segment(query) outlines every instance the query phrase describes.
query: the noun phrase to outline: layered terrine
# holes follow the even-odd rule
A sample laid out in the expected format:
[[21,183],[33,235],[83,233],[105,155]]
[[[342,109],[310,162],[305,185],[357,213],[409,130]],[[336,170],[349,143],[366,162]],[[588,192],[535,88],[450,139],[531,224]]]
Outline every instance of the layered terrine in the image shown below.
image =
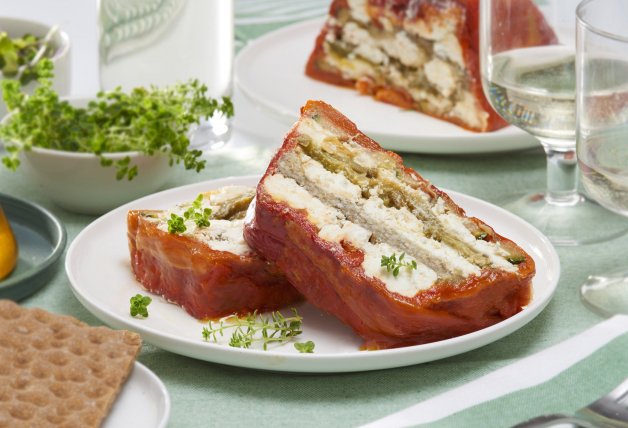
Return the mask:
[[182,307],[192,316],[199,319],[212,319],[234,314],[246,314],[256,310],[261,312],[276,309],[301,299],[300,295],[290,284],[274,264],[265,260],[249,247],[243,238],[243,217],[255,193],[254,188],[239,186],[230,186],[204,193],[195,200],[178,205],[169,210],[132,210],[127,215],[128,239],[133,273],[144,288]]
[[399,156],[382,148],[356,128],[355,124],[324,102],[310,101],[302,108],[301,117],[288,134],[258,185],[255,201],[250,207],[245,221],[244,236],[248,244],[284,272],[288,280],[312,304],[342,320],[363,338],[365,349],[389,348],[436,341],[472,332],[499,322],[518,313],[531,300],[531,281],[535,272],[535,262],[521,247],[499,234],[481,220],[468,216],[448,195],[425,180],[415,171],[404,166]]
[[[306,66],[306,74],[313,78],[337,85],[354,87],[360,92],[406,109],[413,109],[451,122],[473,131],[493,131],[507,124],[490,106],[482,91],[479,64],[478,0],[332,0],[328,17],[316,41]],[[521,0],[513,3],[508,15],[518,17],[516,21],[509,20],[513,37],[500,39],[502,44],[493,45],[495,49],[505,50],[513,46],[524,47],[547,44],[557,41],[554,33],[531,0]]]

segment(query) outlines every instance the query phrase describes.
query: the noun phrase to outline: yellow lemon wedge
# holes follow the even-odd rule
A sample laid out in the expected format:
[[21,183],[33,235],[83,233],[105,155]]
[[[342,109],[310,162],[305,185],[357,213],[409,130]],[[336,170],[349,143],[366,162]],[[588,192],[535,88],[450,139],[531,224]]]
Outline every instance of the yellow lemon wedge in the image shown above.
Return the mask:
[[13,270],[17,262],[18,249],[17,244],[10,225],[1,206],[0,209],[0,280],[8,276]]

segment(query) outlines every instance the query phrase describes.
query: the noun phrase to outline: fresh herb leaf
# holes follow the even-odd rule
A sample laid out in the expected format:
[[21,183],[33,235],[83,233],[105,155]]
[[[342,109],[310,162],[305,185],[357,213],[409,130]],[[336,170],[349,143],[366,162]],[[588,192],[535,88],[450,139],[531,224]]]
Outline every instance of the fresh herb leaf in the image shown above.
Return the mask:
[[404,261],[405,253],[401,253],[398,260],[395,252],[390,256],[382,256],[381,261],[381,267],[385,267],[387,272],[392,272],[394,277],[397,277],[402,267],[405,267],[409,270],[417,270],[417,263],[414,259],[410,262]]
[[199,228],[208,227],[210,226],[210,218],[212,211],[210,208],[202,206],[203,194],[199,194],[197,198],[192,202],[190,207],[183,212],[183,216],[180,216],[174,213],[171,213],[170,217],[167,221],[168,231],[171,234],[179,234],[184,233],[187,229],[185,222],[189,220],[194,222]]
[[261,316],[256,311],[243,318],[234,315],[222,319],[218,321],[210,321],[206,327],[203,327],[202,336],[205,341],[210,341],[217,342],[219,336],[223,336],[225,331],[229,329],[235,329],[232,334],[229,341],[229,346],[241,348],[249,348],[255,343],[261,342],[264,350],[268,350],[268,345],[272,343],[284,343],[301,334],[302,318],[298,314],[295,308],[292,308],[293,316],[289,317],[284,317],[282,313],[278,311],[272,312],[270,317]]
[[149,316],[147,307],[152,301],[151,297],[147,296],[144,296],[140,294],[136,294],[136,295],[130,298],[130,315],[134,317],[139,315],[145,318]]
[[199,194],[197,198],[192,202],[192,206],[184,212],[184,218],[187,220],[193,220],[199,228],[204,227],[209,227],[210,225],[209,217],[213,214],[211,209],[206,207],[204,209],[202,206],[203,195]]
[[525,256],[519,255],[515,255],[517,256],[510,256],[505,259],[512,264],[517,265],[525,261],[526,260]]
[[206,161],[201,159],[202,151],[190,149],[189,133],[202,119],[220,115],[230,118],[235,113],[230,98],[223,97],[221,101],[209,97],[207,87],[196,79],[162,88],[154,86],[134,88],[130,93],[122,92],[121,88],[106,92],[99,92],[96,98],[84,108],[75,107],[60,98],[52,88],[53,64],[50,59],[42,59],[35,67],[38,77],[38,86],[30,96],[22,92],[19,82],[5,79],[2,83],[3,97],[12,116],[6,123],[0,126],[0,139],[6,142],[8,153],[1,162],[14,171],[19,165],[19,152],[35,147],[95,154],[101,158],[101,166],[115,166],[118,179],[133,179],[139,172],[136,165],[132,165],[129,158],[113,161],[105,157],[107,153],[137,151],[147,155],[168,155],[170,165],[182,163],[186,169],[200,171],[205,168]]
[[306,342],[298,342],[294,344],[294,347],[301,353],[313,353],[314,351],[315,345],[313,341],[308,341]]
[[179,234],[184,233],[187,229],[185,225],[185,219],[173,213],[172,213],[170,217],[167,221],[168,231],[170,234]]

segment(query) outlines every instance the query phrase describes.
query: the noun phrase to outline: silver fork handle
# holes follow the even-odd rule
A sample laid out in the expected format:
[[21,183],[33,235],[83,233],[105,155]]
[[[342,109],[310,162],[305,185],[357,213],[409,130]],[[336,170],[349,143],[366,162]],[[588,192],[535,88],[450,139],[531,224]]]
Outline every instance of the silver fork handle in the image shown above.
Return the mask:
[[628,428],[628,377],[613,390],[592,403],[576,412],[576,416],[590,421],[602,427],[617,428]]
[[584,418],[593,422],[596,426],[606,428],[628,428],[628,407],[616,402],[608,402],[602,405],[596,402],[577,412],[575,416]]
[[580,428],[600,428],[599,426],[585,420],[572,416],[560,414],[549,414],[536,417],[512,426],[512,428],[538,428],[553,427],[560,424],[570,424],[573,426]]

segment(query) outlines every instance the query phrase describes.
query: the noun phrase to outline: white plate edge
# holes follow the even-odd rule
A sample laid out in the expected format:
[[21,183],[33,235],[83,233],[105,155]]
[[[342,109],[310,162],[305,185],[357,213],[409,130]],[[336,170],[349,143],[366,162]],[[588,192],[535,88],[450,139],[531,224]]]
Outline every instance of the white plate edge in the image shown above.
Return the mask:
[[[535,139],[524,132],[509,125],[509,127],[491,132],[477,133],[460,128],[460,131],[470,133],[463,139],[470,140],[460,147],[456,145],[452,147],[448,143],[457,137],[443,135],[431,135],[422,139],[444,144],[438,148],[422,147],[412,147],[417,144],[416,138],[400,135],[389,135],[369,129],[362,129],[363,132],[387,149],[396,151],[425,154],[456,155],[498,153],[525,150],[539,147]],[[315,18],[290,24],[264,34],[248,42],[237,54],[234,64],[234,82],[245,97],[256,105],[265,109],[279,118],[284,123],[290,125],[298,120],[298,111],[293,111],[274,101],[261,96],[256,95],[254,90],[243,82],[238,70],[243,69],[243,63],[247,60],[247,56],[255,55],[258,49],[273,39],[295,31],[317,26],[321,28],[324,22],[324,18]],[[509,146],[503,149],[497,148],[493,144],[500,144],[500,139],[509,139]],[[483,139],[489,140],[489,144],[483,142],[477,147],[472,143]],[[349,88],[338,87],[339,90],[345,90],[351,92],[351,96],[355,96],[355,91]],[[415,113],[423,115],[426,119],[442,121],[419,112]],[[514,133],[503,136],[498,133],[508,132],[512,128]],[[314,38],[311,45],[314,46]]]
[[[198,343],[144,327],[140,324],[131,322],[114,313],[110,314],[88,298],[79,288],[71,271],[70,266],[75,248],[83,234],[87,234],[91,227],[96,227],[101,219],[127,210],[129,205],[141,202],[143,199],[157,197],[161,194],[201,187],[207,189],[207,184],[216,187],[222,186],[221,182],[242,181],[258,182],[260,175],[226,177],[190,184],[152,194],[126,204],[108,213],[97,219],[81,231],[69,246],[65,262],[66,273],[70,282],[71,290],[77,298],[87,309],[104,322],[117,328],[129,329],[137,332],[150,343],[169,351],[207,361],[265,370],[317,373],[348,372],[374,370],[405,366],[439,359],[473,350],[500,339],[521,328],[537,316],[548,304],[555,292],[560,276],[560,260],[554,248],[547,238],[531,225],[508,211],[480,199],[454,191],[442,189],[456,201],[466,198],[473,202],[490,208],[530,229],[546,250],[542,261],[549,269],[553,266],[545,260],[547,256],[554,263],[553,282],[548,286],[549,292],[540,299],[534,299],[524,310],[505,320],[481,330],[442,341],[408,347],[346,354],[289,354],[270,351],[246,350],[199,341]],[[413,354],[418,346],[426,352],[432,352],[438,357],[422,359],[410,364],[402,362],[396,365],[376,363],[383,358],[380,354],[395,355]],[[209,359],[203,352],[209,347],[215,355]],[[302,370],[302,360],[309,360],[308,370]],[[335,368],[329,368],[330,362],[345,363]],[[181,354],[181,345],[193,352]],[[164,338],[174,342],[163,345]],[[355,364],[356,358],[365,364]],[[521,247],[530,247],[525,242]],[[250,359],[251,353],[257,357]]]
[[[134,362],[133,369],[126,380],[120,392],[116,398],[109,413],[102,423],[103,428],[108,428],[115,421],[111,421],[111,414],[120,419],[121,415],[115,415],[116,412],[122,413],[122,410],[117,410],[116,406],[120,400],[124,400],[124,389],[135,379],[136,382],[148,381],[153,389],[163,400],[163,405],[160,409],[160,414],[155,416],[159,423],[153,428],[163,428],[167,427],[170,418],[171,408],[171,400],[170,395],[163,381],[150,369],[147,366],[136,360]],[[133,424],[128,425],[133,427]]]

